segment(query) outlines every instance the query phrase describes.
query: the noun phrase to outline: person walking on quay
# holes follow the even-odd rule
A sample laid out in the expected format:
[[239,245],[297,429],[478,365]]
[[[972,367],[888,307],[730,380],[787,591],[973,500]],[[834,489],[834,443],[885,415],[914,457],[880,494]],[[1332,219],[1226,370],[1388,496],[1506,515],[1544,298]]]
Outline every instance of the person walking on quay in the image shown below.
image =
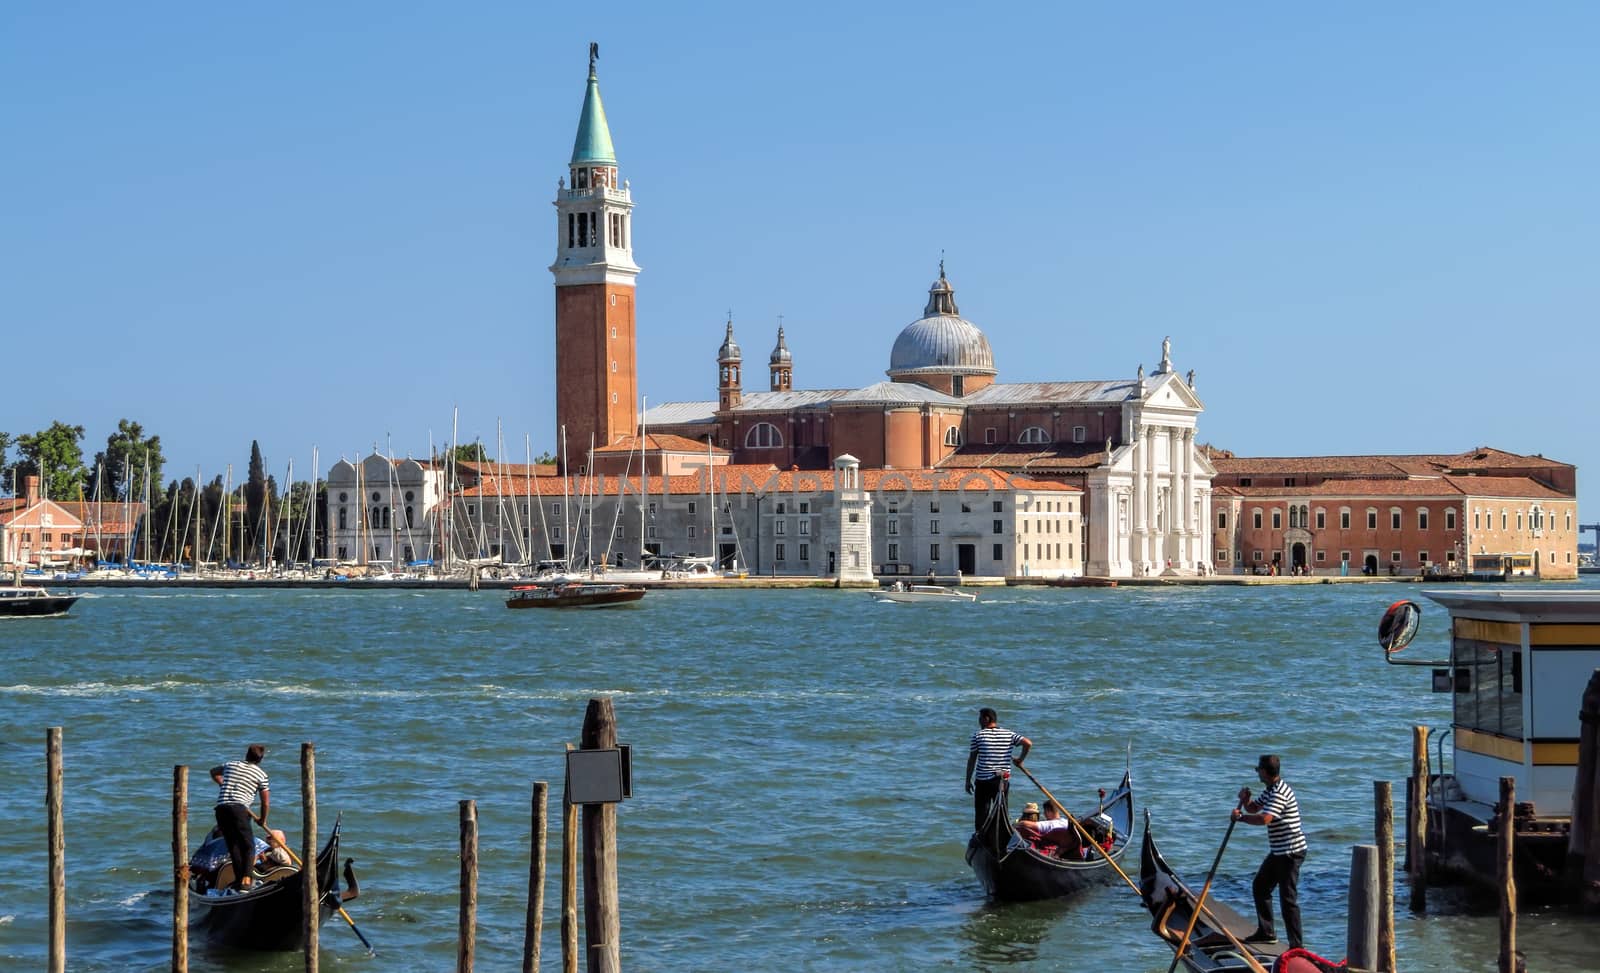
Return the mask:
[[1232,812],[1232,820],[1268,827],[1269,851],[1251,883],[1259,927],[1242,941],[1248,943],[1272,943],[1277,942],[1271,903],[1271,891],[1277,887],[1290,949],[1303,947],[1301,915],[1298,903],[1298,878],[1308,847],[1302,830],[1298,802],[1293,790],[1281,776],[1280,758],[1273,753],[1260,756],[1256,769],[1260,780],[1267,787],[1254,799],[1249,787],[1241,788],[1238,795],[1239,804]]
[[228,848],[234,871],[233,889],[240,892],[252,884],[251,867],[254,857],[254,838],[251,826],[251,804],[259,793],[261,808],[259,823],[266,828],[270,802],[268,774],[260,767],[267,749],[261,744],[250,744],[243,761],[233,761],[211,768],[210,776],[220,787],[214,811],[218,828]]
[[1020,745],[1021,750],[1014,763],[1021,767],[1032,745],[1029,739],[999,726],[997,713],[993,708],[985,707],[979,710],[979,728],[971,738],[965,778],[966,792],[974,796],[974,832],[980,831],[988,817],[991,804],[1004,793],[1009,774],[1011,751]]

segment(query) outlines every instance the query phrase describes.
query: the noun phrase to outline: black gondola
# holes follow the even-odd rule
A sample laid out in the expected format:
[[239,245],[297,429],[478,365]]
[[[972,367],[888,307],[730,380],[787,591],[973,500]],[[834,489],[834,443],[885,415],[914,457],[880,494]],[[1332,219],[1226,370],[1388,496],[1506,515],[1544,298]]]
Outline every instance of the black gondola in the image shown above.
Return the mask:
[[[1254,916],[1246,917],[1208,894],[1199,920],[1195,925],[1181,961],[1191,973],[1260,973],[1273,968],[1278,956],[1286,950],[1286,944],[1245,944],[1241,941],[1257,929]],[[1176,951],[1193,916],[1197,895],[1182,882],[1160,854],[1152,834],[1147,810],[1140,866],[1140,887],[1142,899],[1152,915],[1152,931]]]
[[[243,893],[219,895],[217,889],[205,889],[205,875],[195,874],[189,883],[190,909],[194,928],[213,946],[262,951],[285,951],[303,948],[305,940],[303,872],[297,867],[285,864],[255,878],[253,886]],[[360,895],[351,861],[346,860],[343,871],[344,889],[340,888],[338,857],[342,819],[341,815],[316,860],[318,888],[320,892],[318,925],[336,913],[343,903]]]
[[[1106,856],[1090,850],[1086,860],[1067,860],[1035,849],[1015,832],[1005,799],[996,800],[984,827],[970,838],[965,857],[989,897],[1005,901],[1026,901],[1067,896],[1088,887],[1118,879]],[[1126,771],[1120,785],[1093,810],[1076,815],[1080,821],[1096,818],[1109,819],[1113,834],[1109,857],[1120,861],[1131,842],[1133,826],[1133,800],[1130,775]]]

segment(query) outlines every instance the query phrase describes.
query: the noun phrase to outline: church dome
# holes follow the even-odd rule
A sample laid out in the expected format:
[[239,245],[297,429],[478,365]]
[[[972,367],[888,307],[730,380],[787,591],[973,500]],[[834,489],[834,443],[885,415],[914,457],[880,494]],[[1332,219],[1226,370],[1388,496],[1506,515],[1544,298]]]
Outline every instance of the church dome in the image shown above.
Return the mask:
[[786,344],[784,329],[780,326],[778,331],[777,344],[769,357],[770,365],[792,364],[792,355]]
[[741,350],[734,338],[732,321],[727,322],[725,339],[719,349],[718,356],[718,361],[738,361],[742,360]]
[[906,326],[895,341],[887,374],[892,378],[934,374],[973,375],[996,375],[992,351],[986,336],[975,325],[959,316],[952,287],[946,278],[941,262],[940,277],[930,288],[928,301],[923,317]]

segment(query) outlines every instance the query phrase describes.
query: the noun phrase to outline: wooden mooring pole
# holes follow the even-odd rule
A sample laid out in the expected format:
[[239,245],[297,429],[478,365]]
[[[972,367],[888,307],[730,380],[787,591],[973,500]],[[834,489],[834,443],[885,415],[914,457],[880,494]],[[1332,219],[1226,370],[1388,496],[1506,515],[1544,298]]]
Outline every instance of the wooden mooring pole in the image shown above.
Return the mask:
[[1380,855],[1378,847],[1370,845],[1355,845],[1352,850],[1347,906],[1347,935],[1346,958],[1351,971],[1381,971],[1379,933],[1381,896],[1379,890]]
[[474,965],[478,867],[478,825],[475,801],[463,799],[460,803],[460,893],[457,973],[471,973]]
[[1425,913],[1427,889],[1427,842],[1429,825],[1428,800],[1430,789],[1430,771],[1427,746],[1429,734],[1429,727],[1418,725],[1413,727],[1413,758],[1411,778],[1408,782],[1408,815],[1406,831],[1406,852],[1407,870],[1410,888],[1410,907],[1413,912]]
[[1497,808],[1498,834],[1497,876],[1499,888],[1499,937],[1498,973],[1516,973],[1516,887],[1514,874],[1515,826],[1515,778],[1507,776],[1500,778],[1500,800]]
[[47,970],[51,973],[66,973],[66,904],[65,891],[66,881],[63,800],[62,727],[50,727],[47,731],[46,749],[47,767],[46,803],[47,807],[48,877],[48,924],[49,946]]
[[538,973],[541,962],[541,944],[545,878],[547,867],[547,839],[548,781],[535,781],[533,787],[531,834],[532,846],[529,879],[529,892],[522,973]]
[[313,743],[303,742],[300,754],[302,805],[302,887],[305,930],[304,937],[304,960],[307,973],[317,973],[319,962],[320,893],[316,866],[319,849],[315,769],[315,749]]
[[[578,840],[577,807],[570,801],[570,794],[564,787],[563,802],[562,912],[561,928],[563,973],[576,973],[578,964],[577,874],[578,870]],[[569,742],[566,749],[575,749]]]
[[188,766],[175,765],[173,777],[172,837],[172,851],[174,868],[172,950],[171,973],[186,973],[188,966],[188,888],[189,874],[187,844]]
[[1570,900],[1574,907],[1586,913],[1600,912],[1600,668],[1592,673],[1582,697],[1580,713],[1580,737],[1566,867],[1566,877]]
[[[617,859],[616,805],[612,804],[590,804],[583,807],[584,884],[587,973],[620,973],[619,939],[620,935]],[[590,699],[585,717],[581,745],[582,750],[613,748],[618,744],[613,702],[608,697]]]
[[1374,781],[1375,809],[1375,835],[1378,859],[1377,864],[1378,892],[1377,910],[1376,969],[1381,973],[1396,973],[1396,953],[1394,915],[1394,892],[1395,856],[1392,784],[1388,781]]

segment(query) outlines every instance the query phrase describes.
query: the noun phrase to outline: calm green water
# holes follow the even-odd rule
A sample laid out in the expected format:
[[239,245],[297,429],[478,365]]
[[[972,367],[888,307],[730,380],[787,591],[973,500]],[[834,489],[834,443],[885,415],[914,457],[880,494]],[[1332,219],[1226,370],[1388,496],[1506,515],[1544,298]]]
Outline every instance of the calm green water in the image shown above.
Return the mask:
[[[203,771],[256,739],[269,743],[275,819],[298,848],[298,743],[315,741],[323,827],[344,811],[347,854],[356,858],[366,894],[351,909],[380,952],[370,960],[343,924],[323,927],[324,969],[446,970],[454,963],[458,800],[478,801],[481,837],[479,969],[518,969],[525,913],[531,783],[549,779],[557,829],[564,741],[577,741],[588,698],[613,696],[622,739],[634,746],[635,795],[619,813],[624,964],[632,970],[1165,970],[1169,958],[1131,892],[1110,886],[1067,903],[987,906],[962,858],[971,812],[960,782],[976,707],[988,703],[1037,744],[1029,765],[1059,797],[1082,804],[1117,780],[1130,744],[1136,789],[1172,862],[1198,882],[1224,833],[1232,797],[1261,751],[1279,751],[1300,798],[1312,848],[1301,882],[1309,946],[1342,957],[1349,845],[1371,840],[1372,780],[1389,779],[1402,800],[1413,723],[1446,724],[1446,698],[1427,692],[1426,672],[1385,666],[1373,634],[1382,610],[1412,586],[1321,586],[1246,589],[992,590],[975,606],[881,606],[857,591],[654,592],[635,609],[588,613],[506,612],[496,592],[90,592],[67,619],[0,624],[0,967],[42,969],[46,939],[44,729],[65,726],[69,969],[163,970],[169,957],[171,767],[192,766],[193,831],[209,819],[214,793]],[[1493,968],[1494,918],[1400,913],[1400,965],[1410,973]],[[1553,914],[1523,917],[1520,936],[1535,969],[1593,968],[1600,927]],[[1238,830],[1213,893],[1242,907],[1266,840],[1260,829]],[[196,956],[193,970],[294,971],[298,956]],[[558,864],[547,897],[545,968],[559,969]],[[1417,656],[1445,651],[1443,612],[1428,602]]]

